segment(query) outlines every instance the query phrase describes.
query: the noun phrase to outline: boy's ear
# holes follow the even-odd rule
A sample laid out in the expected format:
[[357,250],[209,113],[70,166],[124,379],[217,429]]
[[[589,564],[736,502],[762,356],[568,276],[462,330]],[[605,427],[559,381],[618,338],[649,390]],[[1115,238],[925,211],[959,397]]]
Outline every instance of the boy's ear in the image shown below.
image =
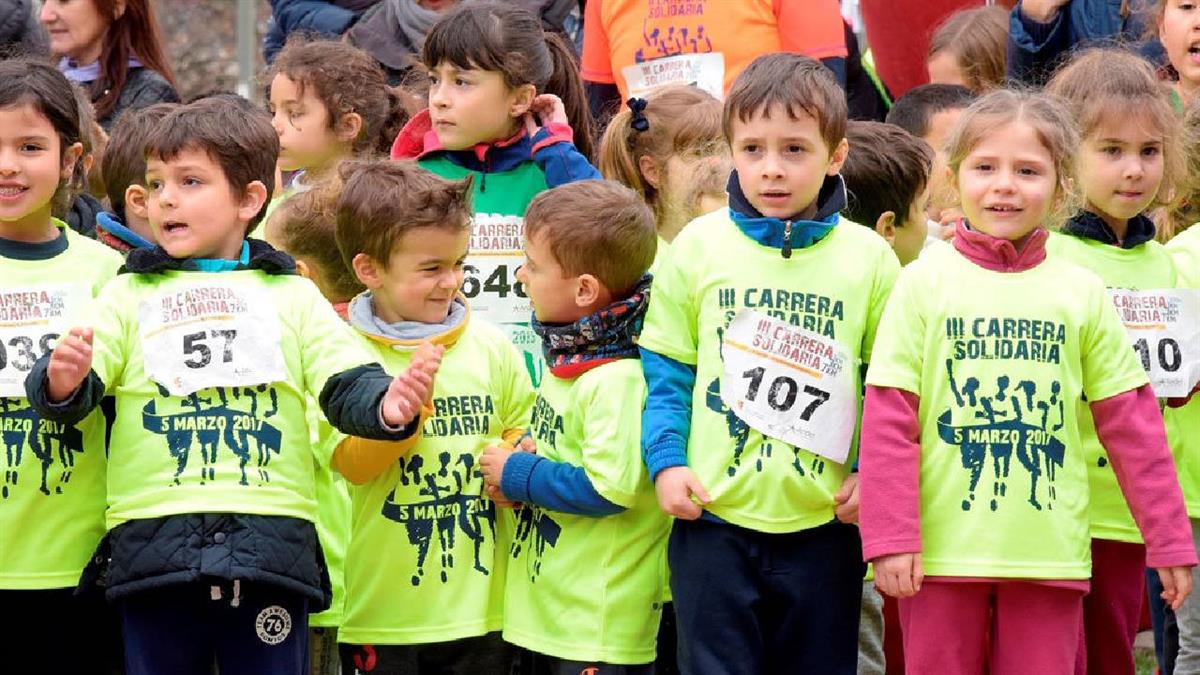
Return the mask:
[[351,262],[352,269],[359,281],[370,290],[376,290],[381,286],[380,277],[380,270],[374,260],[367,253],[357,253]]
[[148,220],[148,192],[144,185],[133,184],[128,186],[124,195],[125,210],[127,215],[131,214],[143,220]]
[[589,307],[595,304],[600,298],[605,288],[598,278],[590,274],[581,274],[576,280],[575,302],[578,307]]
[[254,219],[260,212],[270,196],[264,183],[260,181],[253,181],[246,186],[238,211],[239,218],[248,222]]
[[294,258],[297,272],[299,275],[307,279],[311,280],[313,279],[312,270],[305,260],[299,258]]
[[830,163],[826,172],[828,176],[833,176],[839,173],[847,157],[849,150],[849,145],[847,139],[843,138],[835,147],[830,157]]
[[335,134],[341,142],[351,143],[356,139],[363,129],[363,119],[361,115],[355,112],[350,112],[341,116],[335,128]]
[[895,221],[896,219],[894,211],[884,211],[878,218],[874,225],[874,230],[888,242],[889,246],[893,246],[895,241],[896,229]]
[[83,151],[82,143],[76,142],[65,149],[62,157],[61,176],[64,180],[70,181],[73,178],[76,165],[82,155]]
[[647,155],[642,155],[638,157],[638,170],[647,183],[652,187],[657,190],[661,189],[661,175],[658,163],[651,157]]
[[95,161],[95,154],[87,154],[82,156],[82,165],[85,173],[91,175],[91,171],[94,165]]
[[511,117],[518,118],[528,113],[537,94],[534,84],[524,84],[512,90],[510,97],[510,108],[509,113]]

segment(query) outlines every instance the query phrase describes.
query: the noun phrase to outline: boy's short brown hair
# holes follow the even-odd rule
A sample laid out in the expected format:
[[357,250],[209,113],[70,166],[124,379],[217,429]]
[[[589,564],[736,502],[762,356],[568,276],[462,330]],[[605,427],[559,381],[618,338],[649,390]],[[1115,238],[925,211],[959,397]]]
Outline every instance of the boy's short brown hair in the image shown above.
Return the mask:
[[335,300],[347,299],[355,296],[365,289],[352,270],[344,261],[338,249],[336,235],[336,216],[341,187],[336,181],[326,181],[313,186],[308,190],[294,194],[283,201],[272,214],[270,219],[281,249],[293,257],[302,259],[317,268],[316,272],[329,287],[327,291],[336,295]]
[[657,245],[657,235],[654,215],[644,201],[631,189],[611,181],[587,180],[563,185],[541,193],[531,201],[525,216],[525,235],[528,240],[545,237],[552,254],[567,276],[592,274],[616,296],[622,298],[629,294],[654,261]]
[[725,101],[723,127],[726,138],[732,142],[732,124],[735,118],[745,124],[753,115],[766,113],[774,107],[782,107],[794,121],[803,113],[816,120],[822,137],[830,153],[845,136],[848,108],[844,92],[831,71],[819,61],[799,54],[780,52],[760,56],[738,75]]
[[179,106],[175,103],[159,103],[139,109],[129,109],[119,116],[112,128],[106,150],[100,164],[100,170],[112,210],[121,220],[125,219],[125,193],[129,186],[144,183],[146,170],[146,155],[139,141],[146,138],[161,119]]
[[336,243],[346,267],[353,268],[353,258],[361,252],[386,268],[393,252],[405,234],[412,230],[423,227],[437,227],[457,231],[471,229],[471,176],[457,181],[446,180],[420,167],[414,161],[359,160],[342,162],[338,172],[343,185],[336,207]]
[[[180,106],[166,114],[153,128],[144,147],[144,155],[168,161],[187,150],[200,150],[212,157],[221,168],[234,193],[240,198],[252,182],[259,181],[265,186],[268,196],[273,193],[275,185],[275,169],[280,147],[278,137],[267,114],[252,112],[233,102],[217,98],[205,98]],[[264,205],[248,225],[247,233],[259,223],[265,213],[268,202],[264,201]]]
[[849,151],[841,171],[846,187],[848,199],[844,215],[852,221],[874,228],[879,216],[888,211],[894,212],[897,226],[911,225],[905,222],[913,202],[918,198],[928,181],[934,157],[933,149],[925,142],[896,125],[869,121],[850,121],[847,128]]

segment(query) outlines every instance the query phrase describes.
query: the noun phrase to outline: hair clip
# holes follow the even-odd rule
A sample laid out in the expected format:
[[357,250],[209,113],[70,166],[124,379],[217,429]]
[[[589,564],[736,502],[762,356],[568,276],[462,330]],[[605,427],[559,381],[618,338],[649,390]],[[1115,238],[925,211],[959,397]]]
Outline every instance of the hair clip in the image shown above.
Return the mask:
[[631,128],[639,132],[645,132],[649,130],[650,126],[649,121],[644,115],[644,111],[647,106],[647,100],[634,97],[628,100],[627,104],[632,113]]

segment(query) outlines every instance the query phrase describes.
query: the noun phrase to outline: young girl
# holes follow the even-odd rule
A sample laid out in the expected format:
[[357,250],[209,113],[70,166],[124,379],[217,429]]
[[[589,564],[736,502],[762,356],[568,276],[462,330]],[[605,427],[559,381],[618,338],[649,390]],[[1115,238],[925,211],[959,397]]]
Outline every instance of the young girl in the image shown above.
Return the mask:
[[[1067,221],[1060,234],[1052,235],[1047,245],[1051,255],[1060,255],[1097,273],[1110,289],[1151,291],[1176,288],[1177,278],[1166,249],[1155,240],[1155,225],[1146,212],[1165,203],[1180,172],[1181,157],[1175,142],[1179,123],[1148,61],[1120,48],[1084,51],[1055,75],[1047,90],[1067,102],[1081,130],[1081,144],[1077,156],[1078,180],[1086,207]],[[1146,550],[1098,437],[1088,405],[1081,401],[1078,406],[1079,431],[1090,485],[1092,575],[1091,590],[1084,600],[1084,644],[1081,648],[1078,672],[1123,674],[1133,671],[1133,644],[1141,614]],[[1131,322],[1131,335],[1146,334]]]
[[602,178],[587,159],[591,154],[590,119],[582,84],[571,48],[559,36],[544,32],[536,15],[507,2],[465,2],[432,27],[423,45],[422,61],[430,77],[429,108],[417,114],[397,137],[391,151],[392,159],[417,159],[421,166],[447,179],[459,179],[473,174],[474,227],[462,290],[476,316],[502,325],[522,352],[535,384],[540,381],[543,363],[538,338],[528,327],[531,309],[523,287],[516,279],[515,272],[523,262],[523,215],[529,202],[541,191],[576,180]]
[[663,242],[671,242],[691,219],[726,205],[725,185],[731,169],[728,148],[722,128],[722,105],[717,99],[697,88],[683,85],[674,85],[653,91],[646,99],[631,99],[628,107],[612,118],[602,137],[599,154],[599,168],[606,179],[624,184],[642,196],[655,213],[660,240],[660,255]]
[[1200,55],[1196,33],[1200,26],[1200,6],[1193,0],[1158,0],[1157,15],[1157,36],[1165,49],[1168,60],[1174,75],[1172,104],[1180,114],[1192,103],[1200,86]]
[[[98,410],[74,427],[45,422],[27,405],[24,377],[119,268],[119,255],[69,229],[64,222],[50,217],[53,201],[70,190],[69,181],[81,171],[81,126],[71,85],[54,67],[33,61],[0,61],[0,439],[5,447],[3,481],[0,485],[0,603],[21,620],[8,623],[5,639],[20,647],[8,650],[5,668],[17,673],[103,673],[116,644],[115,625],[97,592],[75,597],[74,590],[104,532],[105,492],[104,418]],[[87,630],[46,630],[69,616]]]
[[281,145],[279,168],[284,172],[297,172],[284,194],[327,177],[339,161],[347,158],[385,153],[407,117],[398,95],[388,88],[382,69],[368,54],[346,43],[326,40],[310,41],[301,36],[288,41],[268,72],[270,86],[269,105]]
[[1080,439],[1077,404],[1086,395],[1099,437],[1147,543],[1147,564],[1160,570],[1167,600],[1177,608],[1192,589],[1189,567],[1197,562],[1155,397],[1100,279],[1060,256],[1046,256],[1047,227],[1070,213],[1076,133],[1068,113],[1048,98],[1002,90],[985,96],[965,111],[948,144],[948,164],[965,219],[959,222],[952,247],[932,248],[902,272],[880,324],[868,375],[862,434],[861,522],[864,558],[874,561],[877,587],[900,600],[907,670],[913,673],[979,674],[985,672],[984,653],[989,648],[991,675],[1072,672],[1076,660],[1083,597],[1090,577],[1086,451]]
[[1008,36],[1009,12],[1004,7],[990,6],[962,10],[953,14],[938,27],[931,39],[927,62],[929,81],[933,83],[962,85],[977,93],[982,93],[1004,85],[1006,70],[1006,53]]

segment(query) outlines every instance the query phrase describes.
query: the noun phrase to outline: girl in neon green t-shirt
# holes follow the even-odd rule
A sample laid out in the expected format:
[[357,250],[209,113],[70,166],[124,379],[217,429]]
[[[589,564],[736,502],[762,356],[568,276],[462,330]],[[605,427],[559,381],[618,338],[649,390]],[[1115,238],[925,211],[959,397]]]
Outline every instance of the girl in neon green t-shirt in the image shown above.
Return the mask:
[[874,561],[877,587],[899,599],[908,672],[983,673],[984,645],[989,643],[992,675],[1072,672],[1076,660],[1082,601],[1090,574],[1087,470],[1075,402],[1086,396],[1098,430],[1148,547],[1147,563],[1160,569],[1168,601],[1177,608],[1190,592],[1195,554],[1156,401],[1103,285],[1095,275],[1045,250],[1046,224],[1069,212],[1075,136],[1069,114],[1053,101],[1037,95],[998,90],[968,108],[949,143],[949,165],[965,219],[958,224],[954,246],[930,251],[903,271],[881,321],[867,382],[861,445],[861,524],[865,559]]

